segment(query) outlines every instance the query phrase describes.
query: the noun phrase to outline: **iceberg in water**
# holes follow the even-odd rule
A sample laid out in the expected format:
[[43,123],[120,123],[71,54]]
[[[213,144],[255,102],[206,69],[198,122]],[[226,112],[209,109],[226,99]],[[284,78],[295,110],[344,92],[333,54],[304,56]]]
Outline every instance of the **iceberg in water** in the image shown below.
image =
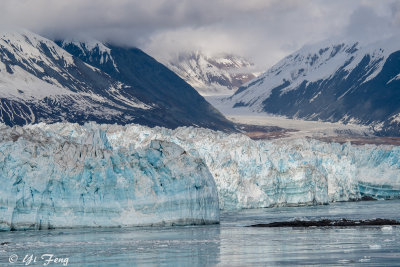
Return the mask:
[[87,124],[83,126],[72,124],[60,124],[56,125],[40,125],[10,128],[0,125],[0,230],[41,229],[72,227],[114,227],[147,225],[202,224],[219,222],[219,211],[217,189],[213,178],[203,160],[190,154],[177,145],[166,141],[152,140],[138,148],[134,145],[138,140],[125,141],[126,146],[120,145],[116,147],[108,139],[107,133],[94,124]]

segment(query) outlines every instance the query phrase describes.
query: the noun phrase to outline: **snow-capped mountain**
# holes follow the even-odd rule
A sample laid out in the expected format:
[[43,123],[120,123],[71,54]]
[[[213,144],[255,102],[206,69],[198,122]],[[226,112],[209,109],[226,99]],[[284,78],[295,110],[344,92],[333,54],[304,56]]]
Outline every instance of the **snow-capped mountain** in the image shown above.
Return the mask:
[[335,42],[327,41],[312,45],[308,45],[288,56],[264,73],[241,87],[228,101],[233,108],[244,107],[252,111],[269,113],[282,115],[294,118],[302,118],[310,120],[319,120],[335,122],[340,121],[346,123],[350,122],[373,126],[376,131],[383,134],[399,135],[400,109],[400,38],[394,38],[372,44],[364,45],[357,42]]
[[192,125],[215,129],[228,130],[233,130],[232,123],[226,119],[188,84],[173,72],[163,65],[142,51],[136,48],[125,48],[107,44],[103,44],[96,41],[77,42],[77,41],[64,40],[55,42],[67,51],[80,59],[86,63],[100,69],[106,73],[112,78],[130,86],[126,91],[133,95],[142,101],[149,104],[152,108],[150,112],[146,111],[134,122],[146,125],[155,126],[155,125],[173,128],[183,125]]
[[223,54],[215,56],[208,56],[198,50],[194,52],[180,53],[176,58],[166,63],[167,66],[197,90],[200,94],[205,96],[216,95],[229,95],[233,93],[243,84],[256,77],[256,73],[252,69],[255,65],[242,57],[230,54]]
[[[171,71],[138,49],[129,49],[109,46],[93,41],[82,43],[88,59],[75,55],[73,49],[69,52],[50,40],[26,30],[0,32],[0,121],[10,125],[22,125],[32,123],[65,121],[82,123],[86,121],[92,121],[123,124],[135,122],[151,126],[158,125],[172,128],[183,125],[195,125],[213,128],[231,128],[230,123],[212,107],[193,89]],[[141,77],[138,82],[130,76]],[[71,42],[68,48],[73,48]]]
[[[127,85],[109,78],[106,74],[95,68],[80,61],[51,41],[40,36],[27,31],[1,33],[0,38],[0,121],[10,125],[19,124],[24,124],[41,121],[47,122],[69,120],[98,120],[110,121],[114,119],[125,120],[125,110],[133,109],[150,109],[151,107],[133,97],[124,95],[123,90]],[[121,99],[129,99],[129,103],[123,104]]]

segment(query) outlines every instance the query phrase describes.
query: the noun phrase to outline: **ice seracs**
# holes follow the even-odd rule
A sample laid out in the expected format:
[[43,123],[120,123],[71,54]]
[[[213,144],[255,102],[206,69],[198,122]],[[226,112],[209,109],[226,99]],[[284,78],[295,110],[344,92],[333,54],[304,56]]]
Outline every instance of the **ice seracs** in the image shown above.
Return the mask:
[[378,199],[400,198],[400,148],[395,146],[361,145],[327,143],[307,138],[285,140],[255,141],[241,134],[227,134],[202,128],[184,127],[173,130],[159,127],[151,128],[134,124],[123,126],[93,123],[82,125],[67,123],[41,124],[10,128],[0,124],[0,230],[21,229],[44,229],[56,227],[98,227],[216,223],[219,219],[219,209],[228,210],[280,206],[285,205],[290,206],[324,204],[337,201],[360,200],[364,197]]
[[[215,179],[219,195],[220,209],[235,209],[269,207],[283,205],[302,205],[325,204],[336,201],[360,200],[364,196],[380,199],[400,198],[400,148],[395,146],[379,146],[371,145],[355,146],[348,144],[327,143],[307,138],[284,140],[254,141],[244,135],[238,134],[227,134],[206,129],[190,127],[183,127],[173,130],[157,127],[153,128],[137,125],[118,126],[114,125],[97,125],[107,136],[108,141],[112,147],[127,147],[140,148],[146,146],[153,140],[162,140],[175,143],[190,153],[203,159]],[[40,125],[47,132],[55,132],[61,135],[76,138],[83,134],[81,128],[73,124]]]

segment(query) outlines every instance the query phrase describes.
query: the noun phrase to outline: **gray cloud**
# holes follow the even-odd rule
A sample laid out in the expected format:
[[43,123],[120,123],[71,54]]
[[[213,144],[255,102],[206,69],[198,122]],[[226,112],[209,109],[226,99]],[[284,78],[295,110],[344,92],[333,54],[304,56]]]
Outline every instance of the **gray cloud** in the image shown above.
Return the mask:
[[289,53],[299,48],[306,43],[313,42],[328,38],[351,38],[369,41],[374,38],[382,38],[397,33],[400,23],[400,2],[391,0],[337,0],[333,1],[317,0],[206,0],[202,1],[192,0],[150,0],[144,1],[132,0],[17,0],[1,0],[0,5],[3,14],[0,19],[0,25],[23,27],[52,38],[84,38],[89,37],[126,46],[138,46],[157,58],[164,61],[182,51],[199,49],[211,54],[225,52],[237,53],[252,59],[262,71]]
[[379,39],[387,38],[399,33],[397,22],[398,11],[395,10],[399,5],[392,4],[393,9],[385,14],[379,14],[379,10],[375,10],[376,7],[372,6],[363,6],[354,11],[350,17],[349,23],[345,30],[345,35],[352,39],[359,40],[365,42],[370,42]]

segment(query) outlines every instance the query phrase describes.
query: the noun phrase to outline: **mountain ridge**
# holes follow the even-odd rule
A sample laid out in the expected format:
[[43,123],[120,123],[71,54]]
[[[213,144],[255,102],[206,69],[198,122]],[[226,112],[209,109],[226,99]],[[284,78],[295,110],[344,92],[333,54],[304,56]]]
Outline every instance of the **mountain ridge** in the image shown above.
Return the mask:
[[[137,48],[130,49],[96,43],[87,43],[87,52],[97,48],[97,53],[91,53],[91,61],[86,59],[81,55],[73,54],[77,51],[68,51],[60,46],[60,42],[55,42],[26,30],[0,32],[0,121],[10,125],[22,125],[41,122],[50,123],[64,121],[83,123],[89,121],[95,121],[99,123],[116,123],[120,124],[137,123],[149,126],[163,126],[169,128],[175,128],[179,126],[198,126],[224,130],[234,130],[234,126],[209,104],[193,89],[171,71]],[[99,65],[92,64],[95,55],[99,55]],[[126,61],[135,63],[130,66],[124,65]],[[129,75],[136,76],[130,80]],[[186,102],[178,97],[183,96]],[[118,63],[113,57],[118,57]]]
[[379,135],[399,135],[400,126],[396,118],[400,118],[400,90],[396,90],[400,87],[400,42],[397,38],[363,46],[358,42],[324,42],[306,46],[283,59],[257,78],[244,85],[233,95],[227,100],[233,108],[241,107],[257,113],[264,112],[294,118],[370,125]]

